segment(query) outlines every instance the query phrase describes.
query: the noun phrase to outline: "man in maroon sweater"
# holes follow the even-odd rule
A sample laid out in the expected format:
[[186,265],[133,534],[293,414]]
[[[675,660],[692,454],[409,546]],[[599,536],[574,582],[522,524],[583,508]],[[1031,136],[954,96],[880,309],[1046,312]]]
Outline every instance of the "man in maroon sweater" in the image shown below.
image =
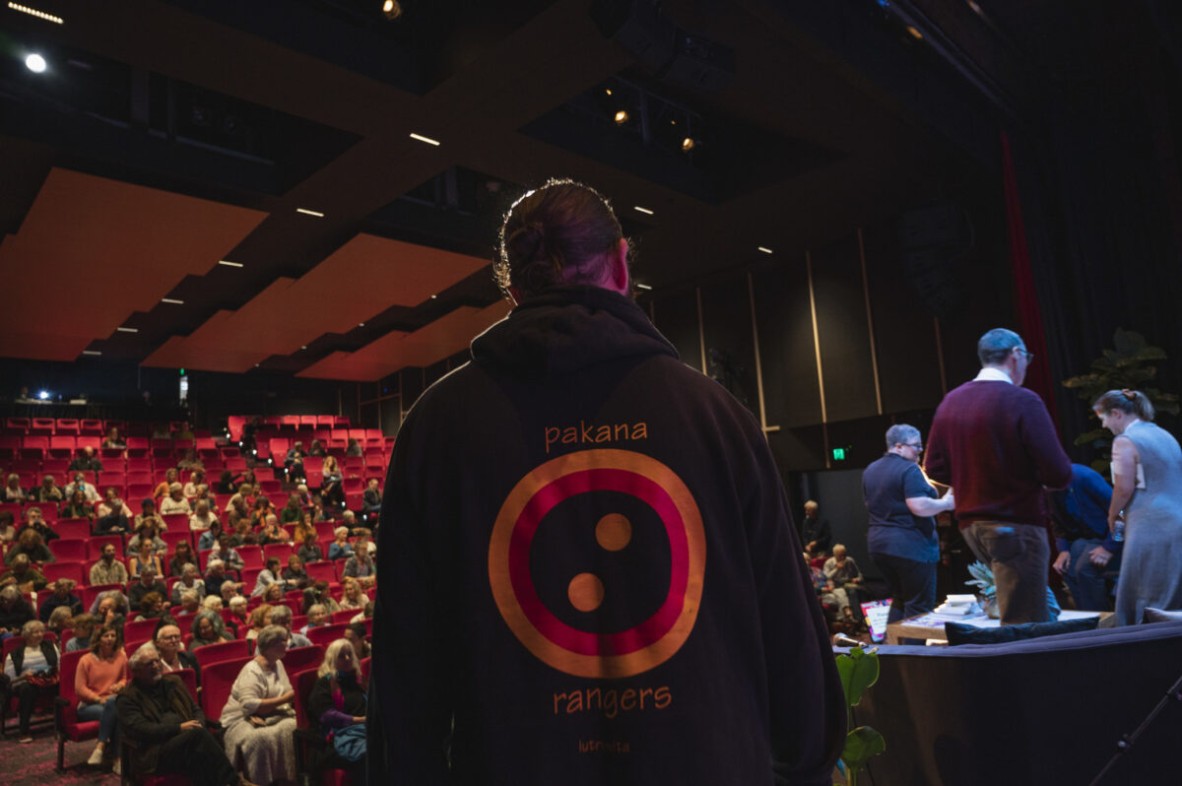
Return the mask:
[[1036,394],[1021,387],[1032,357],[1019,334],[998,327],[985,333],[977,343],[982,370],[975,379],[950,392],[937,409],[928,440],[925,468],[928,477],[955,488],[955,511],[964,536],[976,555],[994,571],[1002,625],[1049,620],[1046,587],[1050,555],[1043,488],[1062,489],[1071,481],[1071,465],[1042,399]]

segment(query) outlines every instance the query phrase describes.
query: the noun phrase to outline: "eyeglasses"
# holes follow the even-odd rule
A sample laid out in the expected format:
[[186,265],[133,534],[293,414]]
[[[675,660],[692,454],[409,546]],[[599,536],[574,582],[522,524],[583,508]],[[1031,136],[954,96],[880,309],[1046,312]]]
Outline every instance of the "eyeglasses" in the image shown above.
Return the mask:
[[1027,363],[1031,362],[1034,356],[1034,353],[1028,351],[1024,348],[1020,347],[1013,348],[1020,353],[1025,356]]
[[922,452],[924,448],[922,443],[902,443],[903,446],[911,448],[917,452]]

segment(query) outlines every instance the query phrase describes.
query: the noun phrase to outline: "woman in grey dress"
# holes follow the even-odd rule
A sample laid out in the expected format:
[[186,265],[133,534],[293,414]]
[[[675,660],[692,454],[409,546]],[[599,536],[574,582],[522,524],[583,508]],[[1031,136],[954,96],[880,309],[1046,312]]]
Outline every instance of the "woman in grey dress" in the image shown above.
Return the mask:
[[1116,616],[1119,626],[1140,623],[1145,608],[1182,609],[1182,448],[1171,434],[1152,423],[1154,412],[1152,404],[1141,392],[1126,389],[1107,391],[1092,405],[1103,426],[1113,433],[1112,471],[1114,488],[1108,519],[1111,530],[1122,517],[1126,525],[1121,571],[1117,586]]
[[287,649],[287,629],[272,625],[264,627],[258,637],[257,655],[246,664],[233,685],[230,697],[219,720],[224,728],[224,745],[230,761],[241,768],[246,778],[257,784],[294,783],[297,778],[293,732],[297,726],[293,707],[294,693],[281,661]]

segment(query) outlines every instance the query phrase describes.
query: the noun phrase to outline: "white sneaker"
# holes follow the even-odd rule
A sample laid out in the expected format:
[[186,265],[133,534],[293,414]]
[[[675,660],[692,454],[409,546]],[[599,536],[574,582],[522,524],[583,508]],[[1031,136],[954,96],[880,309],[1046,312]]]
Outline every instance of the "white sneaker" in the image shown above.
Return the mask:
[[104,753],[104,745],[100,743],[95,748],[87,761],[88,766],[98,766],[102,764]]

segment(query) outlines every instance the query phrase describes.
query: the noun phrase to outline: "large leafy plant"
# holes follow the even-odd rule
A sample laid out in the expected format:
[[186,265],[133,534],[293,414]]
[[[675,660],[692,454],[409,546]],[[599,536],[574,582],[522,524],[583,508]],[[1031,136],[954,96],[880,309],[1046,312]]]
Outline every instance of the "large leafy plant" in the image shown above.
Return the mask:
[[846,700],[847,716],[847,737],[840,760],[840,767],[844,772],[848,786],[857,786],[860,774],[873,756],[880,754],[885,750],[885,741],[881,734],[869,726],[854,727],[852,709],[857,706],[866,690],[873,686],[879,677],[880,669],[877,652],[867,651],[860,647],[854,647],[846,654],[837,655],[836,661]]

